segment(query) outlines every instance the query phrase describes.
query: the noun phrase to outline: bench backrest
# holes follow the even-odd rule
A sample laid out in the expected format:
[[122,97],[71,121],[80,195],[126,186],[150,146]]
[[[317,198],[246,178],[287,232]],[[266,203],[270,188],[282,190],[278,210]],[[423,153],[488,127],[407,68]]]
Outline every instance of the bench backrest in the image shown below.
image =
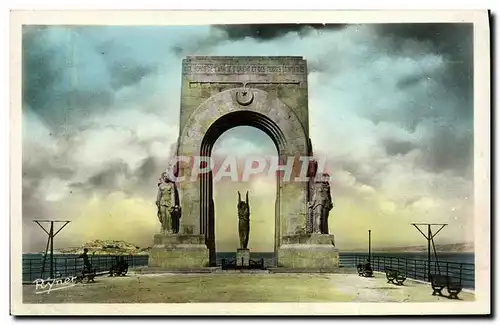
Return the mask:
[[446,275],[434,274],[430,274],[431,282],[435,284],[446,285],[451,282],[450,279],[450,277]]

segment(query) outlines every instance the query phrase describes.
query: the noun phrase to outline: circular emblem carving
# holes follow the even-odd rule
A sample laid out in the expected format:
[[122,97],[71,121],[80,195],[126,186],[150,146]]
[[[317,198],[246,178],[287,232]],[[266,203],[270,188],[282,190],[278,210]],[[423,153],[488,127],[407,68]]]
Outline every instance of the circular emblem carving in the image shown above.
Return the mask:
[[245,106],[250,105],[252,102],[254,98],[254,96],[253,92],[248,89],[244,89],[236,92],[236,100],[240,105]]

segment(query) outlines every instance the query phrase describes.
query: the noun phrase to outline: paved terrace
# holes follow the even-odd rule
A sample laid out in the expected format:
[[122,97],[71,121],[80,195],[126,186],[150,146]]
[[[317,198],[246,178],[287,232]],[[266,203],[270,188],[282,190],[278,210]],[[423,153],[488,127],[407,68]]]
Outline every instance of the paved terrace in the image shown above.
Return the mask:
[[[97,277],[94,283],[86,283],[46,293],[35,294],[35,285],[23,285],[23,303],[170,303],[203,302],[435,302],[440,301],[444,303],[457,301],[445,297],[433,296],[430,284],[407,279],[402,287],[387,283],[384,273],[375,273],[375,278],[362,278],[354,274],[269,273],[257,272],[249,273],[231,272],[220,272],[201,274],[182,274],[178,273],[162,274],[142,274],[131,272],[126,277]],[[460,301],[474,301],[474,294],[470,291],[459,293]]]

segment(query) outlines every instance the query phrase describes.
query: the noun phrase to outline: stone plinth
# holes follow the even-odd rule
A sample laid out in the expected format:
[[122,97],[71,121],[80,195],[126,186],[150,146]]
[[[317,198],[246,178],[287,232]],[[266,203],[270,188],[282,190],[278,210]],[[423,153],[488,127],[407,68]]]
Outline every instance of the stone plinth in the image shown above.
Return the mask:
[[238,249],[236,255],[236,266],[241,267],[248,267],[250,264],[250,253],[249,249]]
[[325,271],[337,269],[339,265],[339,254],[334,245],[334,235],[324,234],[312,234],[310,235],[284,236],[282,244],[278,250],[278,267],[294,269],[307,269],[321,271]]
[[169,234],[158,234],[154,236],[154,245],[151,250],[149,260],[149,266],[154,267],[160,267],[168,269],[193,269],[207,267],[209,262],[209,252],[205,244],[203,235]]

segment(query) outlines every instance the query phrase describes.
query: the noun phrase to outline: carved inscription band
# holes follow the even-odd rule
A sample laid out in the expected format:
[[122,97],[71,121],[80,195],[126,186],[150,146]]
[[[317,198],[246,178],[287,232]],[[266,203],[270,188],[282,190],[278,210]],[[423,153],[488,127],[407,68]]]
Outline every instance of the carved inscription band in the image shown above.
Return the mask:
[[305,73],[305,65],[247,65],[213,64],[185,64],[183,67],[183,72],[189,74],[230,74],[273,73]]

